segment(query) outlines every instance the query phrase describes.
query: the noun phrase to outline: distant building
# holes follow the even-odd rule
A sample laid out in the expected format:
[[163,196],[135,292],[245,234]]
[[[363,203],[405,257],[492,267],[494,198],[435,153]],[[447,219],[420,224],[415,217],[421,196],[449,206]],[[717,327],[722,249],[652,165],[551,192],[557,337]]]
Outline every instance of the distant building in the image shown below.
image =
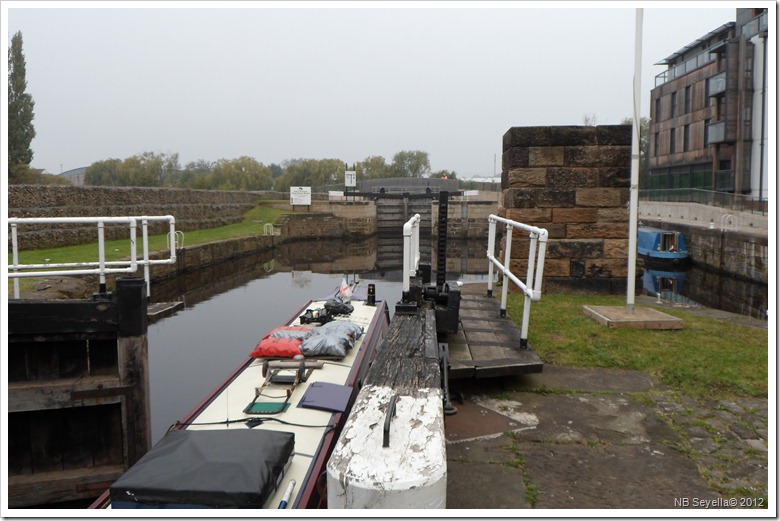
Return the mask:
[[64,177],[68,179],[73,185],[78,186],[83,186],[84,182],[85,172],[87,167],[79,167],[59,174],[60,177]]
[[655,87],[651,92],[649,176],[642,181],[643,188],[664,189],[694,188],[745,195],[757,200],[767,200],[767,177],[777,173],[768,171],[767,158],[766,89],[767,9],[738,8],[736,12],[737,21],[724,24],[659,62],[668,66],[667,70],[656,76]]

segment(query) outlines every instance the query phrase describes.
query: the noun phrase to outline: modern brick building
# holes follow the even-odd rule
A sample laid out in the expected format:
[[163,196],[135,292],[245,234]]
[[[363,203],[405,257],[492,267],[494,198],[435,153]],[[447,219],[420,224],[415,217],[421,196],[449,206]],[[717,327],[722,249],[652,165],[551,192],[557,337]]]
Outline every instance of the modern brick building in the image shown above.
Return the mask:
[[768,31],[767,8],[754,9],[736,8],[736,22],[729,22],[703,36],[658,63],[669,67],[656,77],[655,88],[651,91],[649,173],[642,181],[643,188],[662,189],[679,189],[692,188],[745,195],[754,200],[767,201],[767,177],[776,173],[767,171],[766,58]]

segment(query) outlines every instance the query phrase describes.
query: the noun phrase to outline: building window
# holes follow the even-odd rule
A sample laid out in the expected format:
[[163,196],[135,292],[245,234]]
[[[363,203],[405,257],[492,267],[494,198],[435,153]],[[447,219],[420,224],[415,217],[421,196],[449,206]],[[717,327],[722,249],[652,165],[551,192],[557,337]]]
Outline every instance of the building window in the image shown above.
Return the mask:
[[686,114],[691,112],[691,86],[687,86],[685,89],[684,109]]
[[704,80],[704,90],[705,88],[704,97],[704,106],[705,108],[710,106],[711,104],[711,100],[709,90],[709,81]]
[[683,128],[684,132],[683,139],[683,151],[685,152],[689,151],[690,128],[690,125],[685,125]]
[[674,128],[670,130],[670,154],[674,154],[675,153],[676,143],[676,139],[675,130]]
[[672,118],[676,116],[677,114],[677,92],[673,92],[671,95],[671,116]]
[[655,133],[654,136],[654,151],[653,155],[654,157],[658,157],[659,155],[660,141],[659,137],[659,133]]
[[661,100],[662,99],[658,98],[655,101],[655,121],[658,122],[661,120]]

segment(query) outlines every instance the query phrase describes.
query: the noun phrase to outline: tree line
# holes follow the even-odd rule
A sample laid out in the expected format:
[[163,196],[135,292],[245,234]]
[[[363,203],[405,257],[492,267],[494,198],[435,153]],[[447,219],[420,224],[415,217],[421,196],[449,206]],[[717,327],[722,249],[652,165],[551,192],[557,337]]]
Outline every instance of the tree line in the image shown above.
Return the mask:
[[249,156],[213,161],[202,159],[188,163],[182,167],[177,153],[170,154],[146,152],[124,159],[111,159],[95,162],[86,169],[84,179],[85,185],[114,186],[132,186],[254,191],[261,190],[288,191],[291,186],[310,186],[316,191],[339,190],[344,188],[345,171],[355,169],[358,179],[373,179],[393,177],[406,177],[413,178],[436,177],[457,178],[457,173],[445,170],[431,172],[428,153],[423,151],[398,151],[389,164],[383,156],[368,156],[364,161],[349,165],[340,159],[290,159],[277,164],[266,165]]

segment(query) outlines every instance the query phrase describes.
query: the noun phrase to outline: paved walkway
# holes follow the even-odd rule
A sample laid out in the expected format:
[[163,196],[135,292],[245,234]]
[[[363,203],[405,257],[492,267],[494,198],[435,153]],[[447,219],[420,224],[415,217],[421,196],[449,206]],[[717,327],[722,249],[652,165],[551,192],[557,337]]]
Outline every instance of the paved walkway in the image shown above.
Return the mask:
[[544,373],[497,379],[456,381],[454,387],[464,398],[457,415],[446,417],[448,465],[447,507],[455,509],[657,509],[718,507],[768,505],[768,412],[766,399],[745,399],[733,401],[698,401],[682,397],[639,372],[607,369],[578,369],[545,365]]

